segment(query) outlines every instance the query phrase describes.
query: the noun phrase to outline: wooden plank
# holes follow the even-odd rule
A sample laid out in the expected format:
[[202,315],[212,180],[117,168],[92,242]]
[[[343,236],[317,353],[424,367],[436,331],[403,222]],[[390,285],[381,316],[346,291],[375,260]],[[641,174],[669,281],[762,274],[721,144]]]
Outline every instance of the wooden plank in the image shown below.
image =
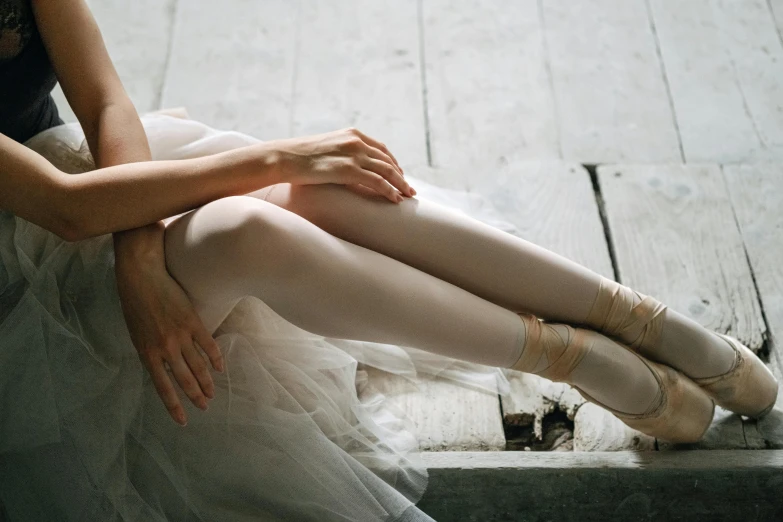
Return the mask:
[[[783,262],[783,194],[783,164],[731,165],[724,167],[723,172],[743,239],[748,258],[751,264],[768,327],[769,366],[779,381],[783,384]],[[758,438],[764,440],[769,447],[783,448],[783,391],[779,391],[777,409],[756,423],[745,422],[746,438],[756,446],[760,445]]]
[[575,419],[574,450],[580,452],[616,451],[625,450],[655,451],[655,438],[633,429],[628,426],[606,410],[592,403],[586,403],[579,408]]
[[565,520],[594,521],[617,520],[782,520],[783,512],[778,485],[783,471],[783,451],[696,451],[641,452],[631,451],[586,453],[578,452],[426,453],[422,455],[429,474],[428,489],[417,506],[439,522],[471,520],[492,521],[523,520]]
[[293,121],[293,135],[315,134],[353,125],[385,143],[403,165],[427,163],[426,143],[416,0],[365,2],[358,0],[320,1],[309,3],[301,16],[297,72],[294,88]]
[[715,162],[730,163],[783,157],[783,47],[765,0],[747,0],[740,2],[729,0],[694,0],[687,2],[675,0],[651,0],[650,3],[670,86],[685,155],[688,162]]
[[[718,166],[641,166],[618,165],[599,167],[598,173],[613,239],[621,282],[661,300],[671,308],[693,319],[706,328],[735,336],[755,351],[761,348],[766,331],[754,285],[728,195]],[[723,418],[717,414],[713,427],[703,442],[703,447],[746,447],[739,417]]]
[[499,0],[435,0],[422,3],[423,42],[430,144],[432,161],[435,166],[450,167],[452,174],[475,184],[482,184],[485,173],[493,173],[519,158],[556,158],[560,156],[554,109],[536,0],[525,0],[510,3]]
[[639,162],[668,162],[681,160],[679,140],[655,41],[644,0],[596,0],[589,2],[575,2],[568,0],[542,1],[544,26],[555,95],[564,158],[590,164],[630,161]]
[[505,440],[497,395],[465,387],[448,380],[420,373],[415,382],[373,367],[362,365],[360,369],[367,372],[367,386],[358,392],[360,400],[365,401],[368,395],[376,392],[385,395],[389,402],[404,412],[415,424],[421,451],[500,451],[505,449]]
[[712,330],[735,336],[755,351],[761,349],[765,328],[751,274],[744,252],[743,245],[719,167],[715,165],[688,166],[612,165],[598,167],[598,175],[614,244],[620,277],[623,283],[643,293],[655,296],[672,308]]
[[573,451],[573,423],[576,412],[583,401],[580,396],[570,410],[566,407],[561,407],[561,399],[572,387],[562,383],[554,383],[537,375],[508,371],[507,376],[511,390],[510,396],[502,398],[503,410],[503,419],[506,431],[507,450],[566,451]]
[[294,72],[297,29],[301,14],[300,3],[286,0],[213,2],[206,0],[186,0],[178,3],[170,59],[164,85],[162,107],[185,106],[192,118],[219,129],[238,130],[263,140],[284,137],[291,135],[291,90]]
[[783,40],[783,0],[769,0],[768,3],[771,12],[775,21],[779,37]]
[[[120,0],[88,0],[88,4],[97,21],[109,53],[127,92],[139,112],[142,113],[159,108],[176,0],[143,0],[131,2]],[[66,100],[58,83],[53,94],[63,119],[67,122],[77,121]]]

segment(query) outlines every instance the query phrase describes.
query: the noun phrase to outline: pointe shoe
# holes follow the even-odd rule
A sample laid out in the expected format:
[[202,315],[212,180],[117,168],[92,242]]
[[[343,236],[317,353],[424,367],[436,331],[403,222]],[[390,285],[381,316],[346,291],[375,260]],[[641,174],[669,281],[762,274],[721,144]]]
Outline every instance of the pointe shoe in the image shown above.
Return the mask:
[[[602,278],[597,298],[586,321],[587,325],[623,343],[622,338],[630,332],[639,331],[638,337],[627,346],[645,357],[653,358],[651,354],[660,341],[666,305],[651,297],[642,294],[607,278]],[[712,377],[693,379],[717,404],[735,413],[757,418],[766,414],[775,406],[778,384],[772,373],[754,353],[735,339],[718,333],[735,350],[735,363],[727,373]],[[642,301],[634,306],[634,294]]]
[[660,439],[676,443],[686,443],[699,441],[712,422],[715,404],[711,398],[696,384],[674,369],[648,360],[634,351],[628,349],[649,368],[658,383],[659,392],[648,410],[640,414],[625,413],[606,406],[570,382],[570,376],[584,356],[590,352],[594,341],[588,337],[589,330],[568,328],[569,340],[565,340],[550,326],[529,314],[520,313],[520,317],[526,324],[525,348],[519,359],[510,369],[536,374],[556,382],[565,382],[571,385],[587,400],[609,411],[631,428]]
[[691,379],[697,384],[703,388],[715,401],[718,405],[736,413],[755,418],[762,417],[771,411],[776,402],[778,391],[778,383],[771,371],[750,349],[733,337],[717,333],[715,334],[727,341],[735,352],[735,361],[730,370],[722,375],[711,377]]

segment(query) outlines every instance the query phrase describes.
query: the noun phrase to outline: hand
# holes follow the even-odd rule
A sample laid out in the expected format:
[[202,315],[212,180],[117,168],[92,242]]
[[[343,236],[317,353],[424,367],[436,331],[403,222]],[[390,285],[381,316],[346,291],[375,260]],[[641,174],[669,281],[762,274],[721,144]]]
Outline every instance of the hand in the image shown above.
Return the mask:
[[403,200],[402,195],[413,196],[417,193],[411,188],[404,178],[404,174],[397,161],[385,145],[353,128],[318,135],[274,141],[273,144],[280,156],[283,181],[295,185],[334,183],[346,185],[359,185],[367,187],[397,203]]
[[[196,342],[206,354],[216,370],[223,372],[223,358],[217,345],[211,334],[207,331],[185,292],[166,270],[165,261],[161,255],[135,255],[133,251],[120,249],[116,256],[116,267],[117,282],[123,313],[131,338],[142,362],[151,375],[157,392],[173,419],[183,426],[188,422],[184,410],[164,364],[168,364],[174,377],[193,404],[202,409],[207,410],[207,398],[214,398],[214,385],[205,358],[196,346]],[[158,240],[162,243],[162,235]]]

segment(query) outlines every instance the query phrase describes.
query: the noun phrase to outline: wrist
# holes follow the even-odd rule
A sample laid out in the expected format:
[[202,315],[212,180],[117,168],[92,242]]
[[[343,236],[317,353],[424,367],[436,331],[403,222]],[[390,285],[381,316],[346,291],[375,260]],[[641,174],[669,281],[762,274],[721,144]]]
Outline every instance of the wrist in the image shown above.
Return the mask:
[[265,186],[287,182],[287,176],[284,159],[286,155],[280,146],[280,140],[275,140],[258,144],[253,150],[252,167],[257,173],[259,165],[265,174]]
[[165,226],[161,220],[138,228],[117,232],[113,234],[116,264],[123,264],[127,262],[130,266],[135,265],[152,263],[157,264],[164,261],[164,238]]

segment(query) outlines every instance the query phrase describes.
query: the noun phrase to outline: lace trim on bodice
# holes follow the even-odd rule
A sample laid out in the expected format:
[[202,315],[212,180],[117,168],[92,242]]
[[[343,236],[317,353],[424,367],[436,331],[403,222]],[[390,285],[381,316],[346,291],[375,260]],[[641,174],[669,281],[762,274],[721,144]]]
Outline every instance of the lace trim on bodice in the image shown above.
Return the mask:
[[28,3],[24,2],[20,4],[7,0],[0,0],[0,62],[10,60],[19,55],[28,43],[34,31],[34,18]]

